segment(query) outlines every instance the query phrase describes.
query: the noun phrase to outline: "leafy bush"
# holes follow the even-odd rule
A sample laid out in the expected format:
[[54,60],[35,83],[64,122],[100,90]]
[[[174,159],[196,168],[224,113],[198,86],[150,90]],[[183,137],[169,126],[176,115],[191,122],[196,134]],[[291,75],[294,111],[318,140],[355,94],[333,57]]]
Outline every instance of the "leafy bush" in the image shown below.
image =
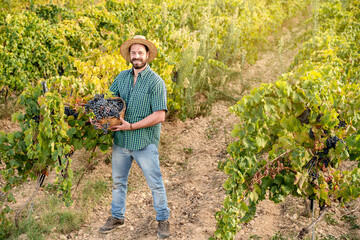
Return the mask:
[[[341,205],[360,196],[360,117],[359,75],[360,65],[359,44],[357,44],[360,34],[359,24],[353,21],[360,14],[358,0],[352,0],[347,6],[338,1],[323,2],[319,11],[318,20],[319,30],[303,47],[297,56],[290,71],[273,84],[263,84],[241,99],[230,111],[240,117],[231,134],[239,139],[228,146],[230,158],[220,164],[220,168],[230,176],[224,185],[227,193],[223,209],[216,214],[218,225],[215,238],[232,239],[241,223],[250,221],[254,216],[257,204],[268,196],[275,203],[282,202],[287,195],[299,196],[316,200],[321,209],[337,202]],[[344,161],[353,161],[357,164],[347,171],[340,168]],[[328,24],[332,19],[337,19],[334,23]]]

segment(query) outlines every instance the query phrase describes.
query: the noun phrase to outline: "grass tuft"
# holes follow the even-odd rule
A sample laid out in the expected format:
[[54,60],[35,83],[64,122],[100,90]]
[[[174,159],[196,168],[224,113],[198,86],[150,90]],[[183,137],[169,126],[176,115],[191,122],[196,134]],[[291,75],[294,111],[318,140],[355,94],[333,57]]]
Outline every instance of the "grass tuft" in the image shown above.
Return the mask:
[[86,182],[76,203],[76,207],[69,208],[65,207],[64,203],[56,193],[49,193],[49,197],[42,199],[33,206],[33,212],[26,217],[26,216],[19,222],[19,226],[18,230],[14,225],[9,226],[5,231],[0,234],[0,236],[10,240],[15,239],[22,239],[37,240],[46,239],[49,235],[53,235],[54,238],[60,234],[67,235],[72,232],[79,230],[84,222],[89,216],[88,214],[90,209],[97,205],[109,191],[108,183],[103,180],[97,180],[93,182],[91,181]]

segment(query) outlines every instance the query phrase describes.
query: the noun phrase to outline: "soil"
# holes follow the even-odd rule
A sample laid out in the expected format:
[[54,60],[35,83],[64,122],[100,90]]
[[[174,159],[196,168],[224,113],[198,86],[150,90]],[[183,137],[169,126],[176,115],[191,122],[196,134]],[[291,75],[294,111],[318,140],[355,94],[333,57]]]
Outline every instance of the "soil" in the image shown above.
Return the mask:
[[[210,115],[182,121],[165,122],[162,127],[162,136],[159,149],[162,173],[167,192],[168,204],[171,211],[170,223],[171,227],[171,235],[168,239],[178,240],[193,239],[199,240],[211,237],[216,228],[215,213],[220,210],[225,196],[225,192],[222,186],[228,175],[218,170],[218,163],[228,157],[226,150],[228,144],[233,140],[230,134],[233,127],[238,121],[237,117],[229,112],[230,102],[215,102]],[[111,194],[111,164],[105,161],[111,154],[99,154],[97,164],[83,176],[79,186],[88,181],[103,180],[109,183],[108,193],[102,198],[101,203],[93,208],[80,230],[66,235],[53,234],[47,239],[76,239],[80,240],[111,239],[135,239],[148,240],[157,239],[156,234],[157,224],[152,204],[152,195],[139,168],[134,161],[129,180],[129,192],[127,198],[126,220],[124,226],[106,235],[99,234],[98,229],[103,225],[110,214]],[[284,202],[276,205],[267,199],[259,204],[255,218],[247,224],[242,225],[235,238],[239,240],[248,239],[291,239],[298,235],[301,229],[311,223],[311,217],[306,216],[304,200],[292,197],[287,197]],[[243,79],[255,87],[265,82],[273,82],[289,66],[297,52],[297,48],[292,48],[294,39],[302,32],[298,29],[283,28],[280,34],[287,47],[282,52],[280,60],[277,48],[266,50],[259,54],[258,61],[253,65],[246,65],[243,75]],[[342,216],[358,205],[360,201],[354,201],[349,208],[339,209],[334,208],[329,211],[329,215],[333,221],[322,220],[317,224],[315,233],[318,237],[331,235],[339,239],[345,234],[352,239],[360,239],[359,229],[351,229],[349,224],[340,220]],[[17,193],[18,202],[15,207],[26,201],[28,196],[31,195],[34,184],[29,183]],[[82,153],[76,153],[74,157],[74,168],[79,167],[76,162],[84,162]],[[77,207],[78,192],[74,192],[74,202],[73,209]],[[270,40],[274,45],[280,39],[280,35]],[[2,120],[0,127],[7,127],[9,123]],[[43,198],[46,194],[43,190],[36,198]],[[357,216],[357,222],[360,217],[358,210],[353,213]],[[238,87],[234,80],[233,87]],[[298,25],[301,18],[296,20]],[[318,215],[317,207],[314,212]]]

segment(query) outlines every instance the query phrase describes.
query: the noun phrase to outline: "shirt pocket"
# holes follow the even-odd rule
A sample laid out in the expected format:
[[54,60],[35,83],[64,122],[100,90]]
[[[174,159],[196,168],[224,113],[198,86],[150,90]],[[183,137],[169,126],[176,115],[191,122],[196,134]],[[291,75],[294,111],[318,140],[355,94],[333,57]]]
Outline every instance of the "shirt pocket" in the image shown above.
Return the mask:
[[140,118],[144,118],[151,114],[151,95],[149,92],[143,91],[139,91],[132,95],[131,100],[131,107],[136,117]]

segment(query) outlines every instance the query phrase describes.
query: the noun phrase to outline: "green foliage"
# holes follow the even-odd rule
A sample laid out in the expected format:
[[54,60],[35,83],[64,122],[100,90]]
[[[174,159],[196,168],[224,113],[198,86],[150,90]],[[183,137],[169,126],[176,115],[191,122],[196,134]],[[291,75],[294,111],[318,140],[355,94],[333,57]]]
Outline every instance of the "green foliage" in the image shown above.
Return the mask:
[[63,20],[70,20],[75,18],[75,14],[72,12],[68,10],[57,5],[51,4],[47,5],[40,5],[35,11],[36,15],[42,19],[50,21],[51,24],[55,24],[58,23]]
[[87,204],[88,205],[93,206],[97,204],[105,194],[109,192],[109,188],[108,183],[102,180],[98,180],[94,182],[87,182],[83,190],[82,199],[83,203],[85,203],[85,209]]
[[8,15],[0,25],[0,38],[1,46],[0,57],[1,61],[0,70],[0,87],[8,87],[12,90],[19,91],[23,90],[25,86],[40,78],[48,77],[57,74],[58,69],[63,65],[67,66],[66,59],[66,42],[55,33],[52,30],[48,23],[40,19],[33,12],[28,12],[18,15]]
[[[98,49],[114,56],[121,42],[136,34],[142,34],[153,40],[159,49],[159,55],[152,65],[153,69],[165,80],[168,88],[168,100],[170,112],[183,118],[206,114],[210,111],[212,103],[217,99],[231,96],[223,93],[229,91],[225,85],[229,80],[238,77],[241,71],[237,66],[247,61],[252,62],[256,59],[258,43],[266,42],[266,37],[279,27],[285,19],[294,15],[296,7],[300,9],[305,7],[305,1],[296,1],[288,0],[287,4],[274,2],[268,3],[261,1],[204,2],[200,0],[196,3],[185,1],[158,4],[150,0],[141,2],[125,1],[108,1],[103,5],[92,6],[81,11],[74,12],[70,6],[49,4],[41,6],[42,1],[33,1],[32,9],[3,15],[0,31],[0,39],[3,44],[0,58],[3,65],[0,77],[0,88],[7,86],[13,91],[21,91],[29,84],[34,85],[39,78],[48,78],[60,75],[80,75],[84,73],[73,67],[75,59],[86,63],[91,57],[93,62],[99,55],[91,55],[91,51]],[[100,73],[106,80],[110,80],[113,76],[107,73]],[[197,101],[192,100],[194,95],[199,96]],[[233,100],[237,97],[229,98]]]
[[[334,200],[343,204],[360,196],[360,170],[357,166],[349,170],[339,170],[343,161],[351,160],[360,163],[360,120],[359,75],[360,65],[359,44],[357,44],[360,34],[359,24],[349,20],[359,15],[358,1],[354,0],[345,6],[338,1],[326,2],[321,6],[317,17],[320,31],[303,46],[292,66],[292,71],[285,74],[274,84],[263,84],[241,99],[230,111],[237,115],[240,123],[235,126],[231,135],[239,139],[228,146],[228,151],[231,157],[218,166],[230,177],[224,184],[227,195],[223,209],[215,214],[219,224],[214,237],[221,239],[232,239],[241,223],[247,222],[253,218],[258,203],[267,197],[275,203],[281,202],[288,195],[314,199],[322,205],[331,206]],[[329,8],[333,13],[339,11],[336,23],[329,25],[328,13]],[[335,139],[335,135],[339,140],[335,147],[329,147],[328,139]]]
[[328,235],[325,237],[320,238],[320,240],[336,240],[337,238],[331,235]]
[[19,228],[12,226],[7,228],[3,238],[10,239],[17,239],[26,237],[29,239],[47,239],[51,233],[68,234],[79,229],[85,218],[87,211],[64,209],[63,202],[56,194],[49,194],[48,198],[41,200],[38,204],[33,204],[29,212],[24,212],[24,219],[19,224]]
[[222,119],[220,118],[215,118],[217,119],[212,119],[205,130],[206,137],[209,139],[215,138],[213,137],[217,135],[218,135],[219,131],[220,130],[218,126],[220,125],[218,124],[222,122]]
[[[257,58],[257,51],[258,47],[266,44],[268,36],[278,29],[286,18],[291,17],[296,11],[287,7],[296,5],[299,11],[305,7],[306,1],[289,1],[283,4],[277,2],[253,1],[244,1],[218,2],[205,4],[198,0],[199,4],[189,6],[186,11],[187,23],[188,28],[181,28],[179,32],[184,36],[189,36],[184,48],[180,52],[179,64],[175,66],[176,74],[176,82],[181,85],[181,94],[184,96],[181,111],[185,111],[188,117],[194,117],[198,115],[204,115],[210,112],[213,102],[224,97],[228,100],[236,100],[242,92],[235,92],[227,87],[227,82],[233,79],[237,79],[241,78],[241,72],[246,61],[253,63]],[[245,91],[246,83],[240,81],[239,83]],[[196,21],[191,20],[192,16]]]
[[275,234],[271,239],[272,240],[284,240],[289,239],[284,236],[279,232],[278,232],[276,233]]
[[[227,82],[239,76],[245,61],[255,62],[257,53],[257,46],[266,40],[268,36],[279,28],[285,19],[294,16],[298,10],[305,8],[307,1],[288,0],[284,1],[241,1],[156,1],[152,0],[140,1],[107,1],[102,4],[96,5],[83,1],[55,1],[48,2],[40,1],[11,1],[7,11],[0,13],[0,88],[19,95],[19,103],[23,109],[12,115],[13,121],[20,126],[21,130],[10,133],[0,133],[0,163],[6,167],[0,173],[6,182],[1,191],[6,193],[29,178],[33,179],[54,169],[58,175],[54,188],[60,191],[60,195],[67,205],[71,204],[71,193],[72,179],[71,160],[68,156],[74,151],[84,149],[93,153],[98,146],[103,152],[111,147],[111,135],[102,135],[91,126],[82,106],[97,93],[108,93],[108,88],[117,74],[130,66],[120,56],[119,48],[122,42],[137,34],[142,34],[152,41],[158,47],[158,56],[151,64],[152,69],[164,79],[167,88],[168,106],[172,118],[177,116],[182,119],[207,114],[211,109],[212,103],[219,98],[238,99],[228,94]],[[0,221],[5,224],[5,218],[9,210],[6,203],[1,201]],[[79,118],[67,117],[64,113],[65,105],[76,110]],[[43,95],[39,82],[46,79],[50,91]],[[81,3],[88,8],[76,9]],[[265,139],[257,139],[265,144]],[[13,8],[20,3],[24,5]],[[9,201],[13,200],[8,193]],[[284,124],[292,124],[284,120]],[[257,198],[255,192],[252,197]]]
[[335,213],[326,213],[324,217],[325,222],[330,225],[335,225],[339,223],[333,218],[334,214]]
[[346,222],[350,224],[352,230],[353,229],[360,229],[360,225],[358,224],[357,223],[357,218],[354,214],[350,214],[348,215],[344,215],[341,219],[341,220]]
[[10,0],[6,1],[2,0],[0,2],[0,9],[5,13],[11,12],[15,12],[21,9],[23,9],[30,6],[30,1],[28,0]]
[[[68,206],[71,204],[71,191],[73,173],[71,169],[71,159],[67,156],[76,150],[83,149],[93,152],[97,146],[104,150],[108,149],[112,144],[112,139],[110,135],[103,135],[88,123],[88,117],[81,105],[83,98],[67,98],[71,90],[75,96],[93,96],[94,94],[89,86],[84,85],[80,82],[74,84],[74,79],[66,77],[48,79],[48,84],[49,92],[43,94],[40,84],[34,88],[29,88],[19,98],[20,104],[24,106],[25,111],[17,113],[13,115],[13,120],[20,125],[21,130],[11,133],[2,133],[0,137],[1,144],[0,149],[1,162],[7,166],[1,172],[3,179],[7,182],[2,191],[8,192],[15,186],[19,185],[29,177],[35,179],[39,174],[48,172],[55,169],[58,175],[57,182],[55,186],[61,193],[62,198]],[[72,115],[67,117],[64,113],[65,103],[76,109],[79,115],[76,121]]]
[[13,236],[6,239],[17,239],[24,234],[26,234],[27,238],[33,240],[42,239],[46,239],[46,233],[47,235],[50,231],[45,227],[39,223],[31,216],[30,216],[20,224],[18,229],[14,228],[13,230],[12,228],[11,236]]
[[52,223],[52,226],[47,226],[48,233],[55,224],[56,230],[56,231],[61,233],[64,234],[68,234],[73,231],[79,230],[82,223],[83,222],[80,213],[75,214],[73,211],[67,210],[61,210],[57,209],[59,210],[54,210],[53,212],[49,212],[45,214],[42,220],[45,223]]
[[92,209],[103,200],[105,195],[109,194],[109,188],[110,186],[108,182],[100,179],[92,181],[86,181],[84,186],[79,186],[79,192],[81,192],[74,205],[71,209],[64,207],[63,200],[55,193],[49,193],[47,198],[42,199],[37,203],[33,204],[29,212],[25,211],[23,213],[23,220],[19,222],[19,228],[17,229],[13,226],[9,226],[2,231],[0,237],[2,239],[19,239],[19,236],[25,235],[30,239],[42,239],[51,238],[52,234],[57,234],[67,235],[72,232],[79,230],[83,224],[90,216],[88,213],[92,212]]
[[354,240],[359,239],[355,236],[350,235],[352,234],[343,234],[338,238],[334,237],[336,236],[330,235],[325,236],[321,234],[321,237],[320,237],[316,239],[323,240]]
[[263,239],[256,234],[249,237],[251,238],[248,239]]

